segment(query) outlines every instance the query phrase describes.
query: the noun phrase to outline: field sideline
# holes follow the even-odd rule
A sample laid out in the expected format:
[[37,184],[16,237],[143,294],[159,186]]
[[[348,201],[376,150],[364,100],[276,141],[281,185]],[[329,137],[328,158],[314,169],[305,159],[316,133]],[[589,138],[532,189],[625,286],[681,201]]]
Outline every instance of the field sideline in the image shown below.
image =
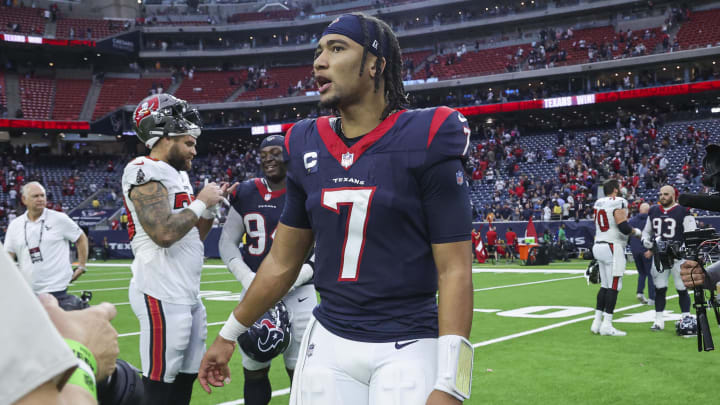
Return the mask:
[[[639,304],[635,297],[637,278],[630,260],[616,309],[616,328],[629,332],[627,337],[617,338],[595,336],[589,332],[597,286],[588,286],[583,276],[586,260],[526,268],[518,263],[506,264],[475,265],[473,277],[475,290],[473,327],[470,339],[476,348],[472,398],[466,404],[635,404],[649,401],[654,404],[676,404],[692,398],[695,403],[714,403],[718,396],[708,384],[718,380],[712,376],[720,369],[720,352],[697,353],[695,338],[685,339],[674,335],[674,320],[666,322],[666,329],[660,333],[649,331],[655,308]],[[113,322],[120,335],[120,357],[139,367],[139,327],[128,302],[127,289],[131,275],[128,259],[104,262],[89,262],[89,272],[70,287],[70,292],[93,291],[93,303],[107,301],[116,305],[119,314]],[[201,291],[208,314],[208,342],[213,340],[236,302],[241,286],[218,260],[207,260],[202,279]],[[242,369],[237,352],[231,362],[233,381],[227,388],[215,390],[209,397],[196,383],[192,404],[242,404]],[[288,404],[289,382],[281,360],[276,359],[271,370],[273,405]],[[668,317],[676,320],[679,308],[671,285],[667,307]],[[711,324],[716,342],[720,342],[720,332],[711,316]]]

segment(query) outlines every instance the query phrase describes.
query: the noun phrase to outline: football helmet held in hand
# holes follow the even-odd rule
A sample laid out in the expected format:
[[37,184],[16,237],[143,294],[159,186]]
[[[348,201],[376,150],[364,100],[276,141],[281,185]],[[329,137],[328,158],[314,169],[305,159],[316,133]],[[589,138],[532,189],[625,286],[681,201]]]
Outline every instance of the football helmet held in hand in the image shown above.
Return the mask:
[[267,362],[285,351],[289,345],[292,339],[290,327],[290,316],[284,303],[281,301],[271,308],[264,314],[244,333],[238,337],[238,342],[244,353],[257,362]]
[[600,279],[599,264],[597,260],[593,258],[589,264],[587,268],[585,273],[585,277],[588,283],[588,285],[592,283],[592,284],[596,284],[600,283]]
[[179,136],[190,135],[196,138],[201,134],[201,121],[197,110],[189,106],[187,102],[171,95],[162,93],[150,96],[141,101],[134,111],[133,118],[133,125],[138,137],[148,148],[152,148],[159,139],[164,136]]

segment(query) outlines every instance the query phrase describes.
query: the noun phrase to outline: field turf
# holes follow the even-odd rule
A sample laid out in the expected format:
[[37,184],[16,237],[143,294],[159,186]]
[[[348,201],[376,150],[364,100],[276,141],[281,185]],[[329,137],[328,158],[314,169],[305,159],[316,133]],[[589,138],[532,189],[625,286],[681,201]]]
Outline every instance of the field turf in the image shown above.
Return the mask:
[[[593,335],[589,331],[598,286],[588,286],[582,274],[587,262],[577,261],[527,268],[517,263],[496,265],[474,265],[475,311],[470,341],[476,346],[472,398],[465,404],[643,404],[718,403],[717,384],[720,373],[720,351],[697,353],[696,338],[682,338],[675,335],[674,320],[666,322],[664,331],[653,332],[649,330],[654,314],[654,308],[639,304],[635,297],[637,275],[631,272],[625,276],[616,309],[615,327],[628,332],[627,337],[604,337]],[[88,272],[70,287],[70,292],[93,291],[93,303],[107,301],[116,305],[118,314],[113,323],[120,335],[120,357],[139,367],[139,326],[128,302],[127,289],[131,275],[128,260],[114,260],[106,262],[89,262]],[[237,301],[241,286],[218,260],[207,260],[203,275],[201,289],[208,315],[208,344],[215,338],[222,324]],[[232,384],[207,395],[196,382],[192,404],[242,404],[243,380],[239,353],[235,353],[230,364],[233,376]],[[281,359],[275,359],[270,374],[273,391],[272,405],[288,404],[289,382]],[[667,316],[677,320],[679,310],[676,293],[671,284],[668,294]],[[711,315],[711,325],[716,342],[720,346],[720,331]],[[627,269],[634,268],[631,260]]]

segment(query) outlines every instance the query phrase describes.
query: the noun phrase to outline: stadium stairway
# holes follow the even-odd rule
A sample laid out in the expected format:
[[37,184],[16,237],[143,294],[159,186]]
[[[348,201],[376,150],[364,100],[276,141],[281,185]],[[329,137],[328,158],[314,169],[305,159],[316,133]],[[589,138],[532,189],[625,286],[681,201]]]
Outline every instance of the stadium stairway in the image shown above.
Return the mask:
[[175,95],[176,92],[181,85],[183,81],[183,78],[180,78],[176,80],[176,82],[170,85],[167,90],[166,93],[173,95]]
[[8,118],[15,118],[15,113],[21,106],[21,101],[19,91],[19,82],[17,74],[8,72],[5,72],[5,84],[6,106],[8,113]]
[[82,121],[89,121],[92,117],[97,101],[99,97],[102,84],[98,82],[94,81],[91,85],[82,108],[79,118]]
[[44,36],[48,38],[55,38],[57,30],[57,22],[50,19],[48,19],[45,24],[45,32]]

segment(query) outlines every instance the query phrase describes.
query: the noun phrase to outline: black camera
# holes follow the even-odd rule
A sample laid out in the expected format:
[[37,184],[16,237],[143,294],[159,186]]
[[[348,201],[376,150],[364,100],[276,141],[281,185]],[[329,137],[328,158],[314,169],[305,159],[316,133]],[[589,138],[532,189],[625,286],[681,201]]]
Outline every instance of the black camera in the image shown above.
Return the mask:
[[[142,402],[143,392],[143,384],[138,369],[121,359],[116,359],[116,368],[113,374],[103,381],[98,381],[96,385],[97,389],[98,403],[101,405],[135,405]],[[80,297],[70,294],[66,294],[58,299],[59,306],[67,311],[80,310],[87,308],[92,297],[92,291],[83,291]]]
[[675,261],[684,258],[684,253],[681,242],[673,240],[663,240],[658,236],[655,241],[654,248],[652,249],[654,254],[653,256],[655,263],[655,267],[658,272],[663,272],[672,268]]

